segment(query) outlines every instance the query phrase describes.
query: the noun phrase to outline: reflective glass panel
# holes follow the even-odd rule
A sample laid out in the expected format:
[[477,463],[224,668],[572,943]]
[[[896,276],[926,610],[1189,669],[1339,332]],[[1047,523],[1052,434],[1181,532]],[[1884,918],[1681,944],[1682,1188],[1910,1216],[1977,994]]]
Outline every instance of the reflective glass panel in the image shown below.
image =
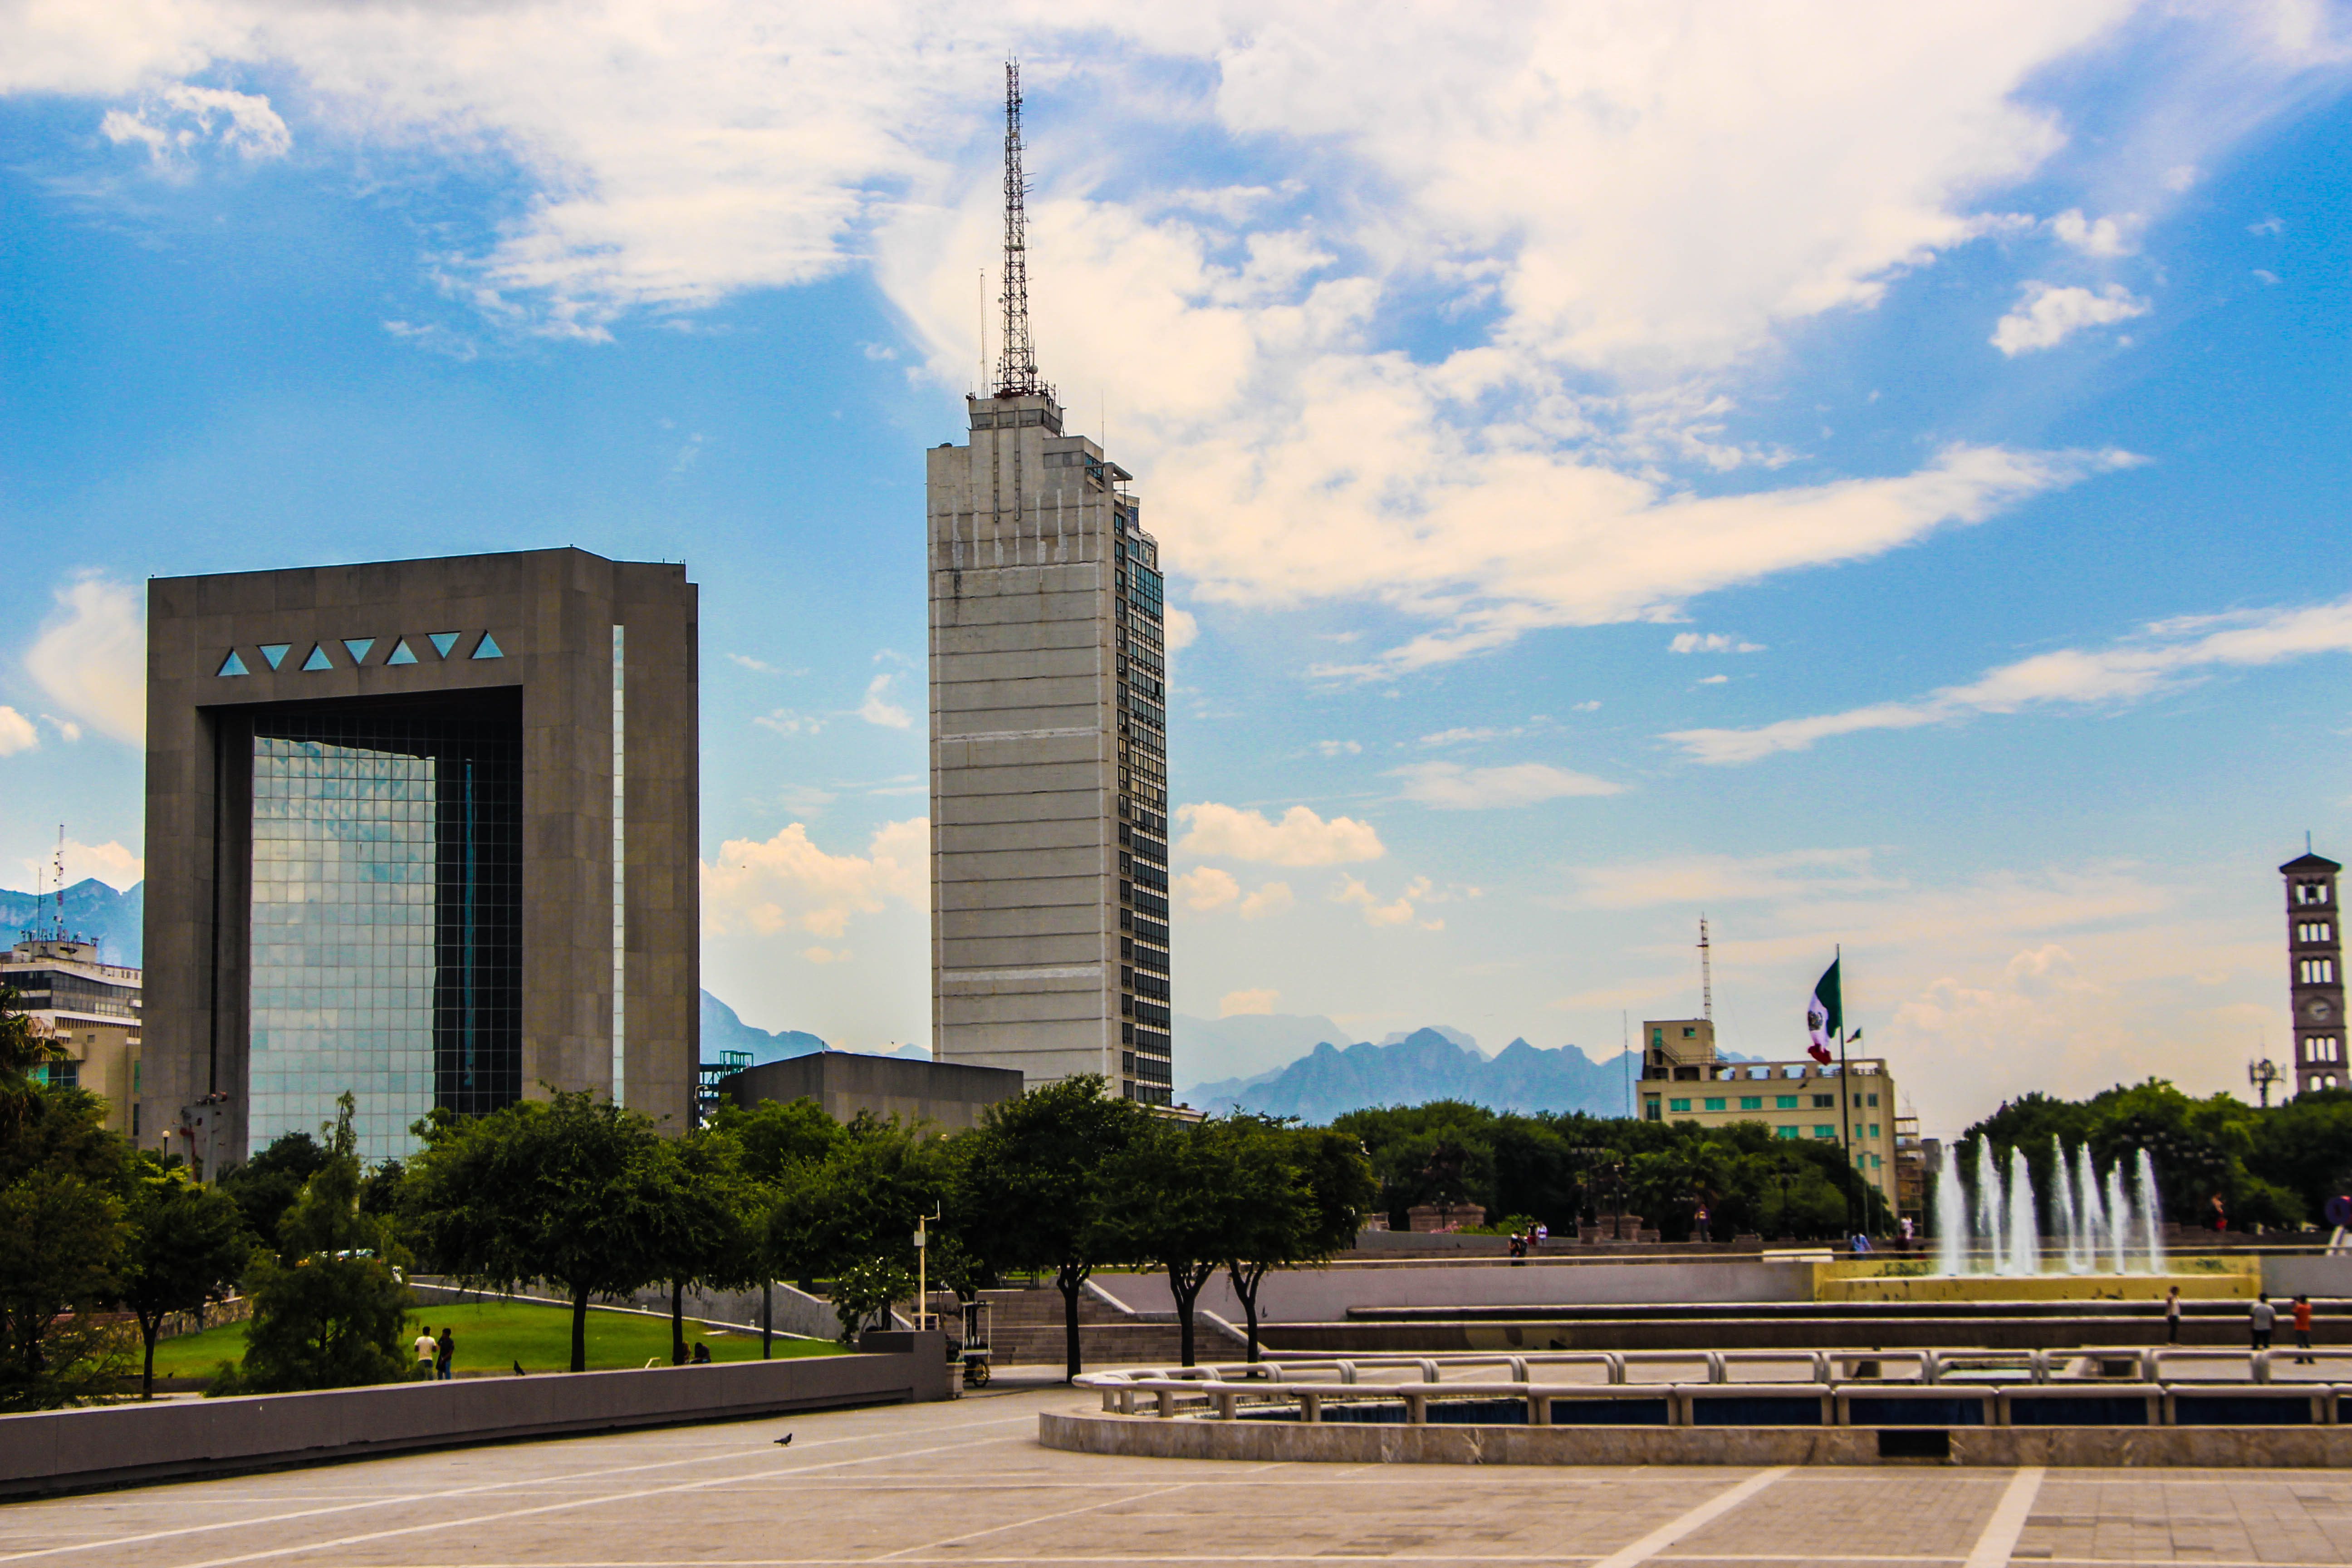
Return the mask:
[[438,654],[444,658],[447,657],[462,634],[456,632],[448,633],[430,634],[429,639]]
[[322,645],[314,645],[313,648],[300,668],[305,672],[326,670],[333,668],[331,658],[325,652]]
[[255,718],[250,931],[249,1152],[289,1131],[318,1131],[345,1089],[355,1094],[359,1153],[369,1162],[404,1156],[415,1147],[409,1125],[438,1105],[470,1113],[513,1102],[520,1094],[520,763],[519,700],[507,691],[460,703],[400,699],[269,709]]
[[272,670],[278,669],[290,648],[291,644],[278,643],[258,645],[258,649]]
[[232,649],[216,672],[216,677],[226,677],[247,676],[249,671],[236,650]]
[[363,663],[375,639],[372,638],[341,638],[342,645],[350,655],[355,666]]
[[403,638],[397,642],[385,661],[387,666],[412,665],[418,662],[416,657],[410,648],[406,640]]

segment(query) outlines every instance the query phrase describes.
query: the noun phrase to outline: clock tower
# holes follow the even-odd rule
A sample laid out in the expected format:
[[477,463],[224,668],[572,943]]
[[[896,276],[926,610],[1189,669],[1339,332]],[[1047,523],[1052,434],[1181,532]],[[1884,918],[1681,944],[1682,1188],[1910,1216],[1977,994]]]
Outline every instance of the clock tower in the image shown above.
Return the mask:
[[2281,866],[2286,889],[2292,1014],[2296,1092],[2352,1087],[2346,1069],[2345,984],[2337,893],[2338,863],[2312,852]]

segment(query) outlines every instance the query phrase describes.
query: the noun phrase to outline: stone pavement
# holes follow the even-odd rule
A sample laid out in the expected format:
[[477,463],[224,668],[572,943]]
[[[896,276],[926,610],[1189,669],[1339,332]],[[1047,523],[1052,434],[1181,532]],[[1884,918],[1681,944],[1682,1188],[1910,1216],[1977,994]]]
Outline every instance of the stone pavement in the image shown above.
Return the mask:
[[770,1420],[452,1451],[0,1507],[0,1563],[63,1568],[224,1568],[248,1563],[372,1568],[826,1568],[835,1564],[1275,1564],[1360,1561],[1447,1563],[1927,1565],[2009,1563],[2352,1564],[2352,1477],[2331,1471],[1975,1471],[1931,1468],[1609,1469],[1222,1464],[1095,1457],[1044,1450],[1034,1440],[1039,1410],[1092,1405],[1042,1374],[1015,1372],[958,1403],[809,1414]]

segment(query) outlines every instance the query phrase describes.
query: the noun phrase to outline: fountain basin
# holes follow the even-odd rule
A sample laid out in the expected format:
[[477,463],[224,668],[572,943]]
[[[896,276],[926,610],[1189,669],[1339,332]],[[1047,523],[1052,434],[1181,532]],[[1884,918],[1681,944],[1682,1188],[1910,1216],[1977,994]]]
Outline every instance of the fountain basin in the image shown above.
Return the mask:
[[2177,1286],[2183,1300],[2252,1300],[2262,1289],[2261,1260],[2252,1256],[2190,1256],[2170,1258],[2167,1272],[2009,1275],[1937,1273],[1934,1262],[1922,1259],[1864,1259],[1812,1265],[1813,1300],[1822,1302],[1976,1302],[2073,1300],[2161,1300]]

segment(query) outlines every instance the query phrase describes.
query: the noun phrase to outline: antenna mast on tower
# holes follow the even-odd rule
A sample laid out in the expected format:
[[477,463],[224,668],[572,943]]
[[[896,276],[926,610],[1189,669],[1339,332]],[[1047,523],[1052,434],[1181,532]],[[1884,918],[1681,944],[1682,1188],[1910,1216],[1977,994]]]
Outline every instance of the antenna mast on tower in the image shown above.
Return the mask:
[[1702,965],[1702,1017],[1708,1021],[1712,1020],[1711,975],[1711,950],[1706,919],[1702,912],[1699,921],[1699,940],[1697,945]]
[[1052,389],[1041,381],[1036,365],[1029,320],[1025,263],[1025,179],[1024,171],[1018,60],[1006,61],[1006,87],[1004,158],[1004,258],[1001,300],[1003,318],[995,396],[1002,398],[1039,395],[1052,396]]

